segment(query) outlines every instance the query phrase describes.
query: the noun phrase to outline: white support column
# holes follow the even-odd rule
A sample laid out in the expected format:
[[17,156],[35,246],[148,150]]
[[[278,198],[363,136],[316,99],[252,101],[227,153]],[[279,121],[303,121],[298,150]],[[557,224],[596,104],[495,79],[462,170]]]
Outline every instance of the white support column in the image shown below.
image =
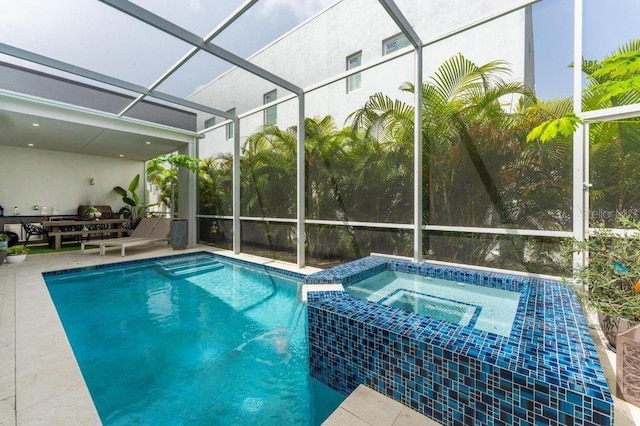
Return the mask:
[[[585,134],[585,130],[589,130],[587,126],[580,125],[573,136],[573,237],[579,241],[584,240],[588,227],[588,204],[589,190],[588,173],[585,160],[588,155],[588,151],[585,147],[585,141],[589,141]],[[573,79],[573,110],[576,115],[581,116],[582,104],[582,71],[581,67],[582,63],[583,0],[574,0],[574,56]],[[573,260],[574,267],[583,265],[585,261],[585,253],[575,253]]]
[[233,136],[234,140],[233,151],[233,176],[232,180],[233,184],[233,193],[232,197],[233,209],[233,253],[239,254],[241,250],[241,235],[240,212],[240,132],[239,120],[237,116],[233,120],[234,132]]
[[417,46],[415,52],[415,82],[414,111],[414,257],[414,262],[418,262],[422,261],[423,240],[421,227],[423,214],[422,196],[423,190],[423,168],[422,153],[423,149],[422,136],[422,105],[423,99],[422,95],[423,73],[423,51],[422,46]]
[[297,151],[297,238],[297,267],[304,268],[306,263],[305,254],[305,244],[306,240],[305,225],[305,133],[305,98],[304,93],[299,93],[298,96],[299,107],[298,112]]
[[419,36],[393,0],[378,0],[389,16],[411,43],[415,50],[415,80],[414,84],[415,88],[414,99],[414,222],[414,249],[413,258],[414,262],[418,262],[422,261],[423,238],[422,237],[422,220],[423,212],[422,199],[423,185],[422,178],[423,174],[422,153],[423,148],[422,143],[422,92],[423,66],[422,62],[423,54],[423,44]]

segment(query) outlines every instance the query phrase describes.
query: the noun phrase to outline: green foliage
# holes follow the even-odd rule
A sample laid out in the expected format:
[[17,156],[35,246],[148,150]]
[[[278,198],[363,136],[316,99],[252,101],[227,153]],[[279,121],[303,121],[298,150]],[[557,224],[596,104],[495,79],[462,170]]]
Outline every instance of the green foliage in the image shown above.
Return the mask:
[[[444,62],[423,84],[422,124],[423,152],[423,223],[446,226],[497,227],[555,230],[571,230],[572,135],[579,122],[570,99],[541,102],[524,84],[510,80],[508,63],[496,61],[478,65],[459,54]],[[305,119],[305,210],[307,219],[411,224],[413,220],[414,106],[378,92],[348,118],[346,127],[340,128],[330,116]],[[269,125],[248,137],[241,158],[240,215],[252,217],[296,218],[296,128],[282,129]],[[424,245],[436,259],[541,272],[557,272],[557,240],[529,237],[428,232]],[[631,119],[624,123],[591,123],[592,179],[606,181],[602,193],[590,192],[620,210],[632,208],[640,199],[640,123]],[[306,228],[306,248],[311,257],[352,258],[371,251],[392,251],[396,254],[411,255],[412,237],[406,230],[378,230],[312,224]],[[199,173],[200,213],[227,216],[231,214],[232,158],[228,155],[204,160]],[[261,236],[264,246],[293,250],[296,241],[295,224],[244,221],[244,235]],[[601,68],[601,61],[585,61],[582,67],[591,75]],[[592,109],[603,102],[592,93],[583,102]],[[417,89],[410,83],[401,84],[400,91],[411,93]],[[628,93],[624,99],[612,97],[609,102],[629,102]]]
[[532,141],[538,139],[542,142],[548,142],[560,137],[565,137],[567,138],[572,136],[581,121],[574,113],[570,113],[565,116],[544,122],[532,129],[527,136],[527,141]]
[[595,79],[607,81],[623,81],[627,79],[639,77],[640,73],[640,50],[632,44],[628,44],[629,51],[622,49],[617,53],[602,60],[598,69],[592,72],[591,75]]
[[148,180],[159,187],[162,199],[164,203],[173,209],[177,202],[179,196],[178,187],[178,174],[180,169],[185,169],[193,173],[198,173],[199,167],[200,159],[183,154],[172,153],[154,158],[148,162],[146,171]]
[[574,277],[583,287],[579,293],[584,301],[597,310],[614,317],[622,317],[633,321],[640,322],[640,293],[637,288],[636,283],[640,282],[640,222],[623,216],[620,221],[626,229],[622,234],[616,233],[612,230],[601,226],[585,241],[567,240],[566,249],[570,252],[588,252],[588,264],[575,270]]
[[[584,110],[593,110],[631,104],[640,102],[640,39],[635,39],[622,46],[610,55],[600,61],[583,59],[582,70],[586,75],[588,80],[588,86],[583,90],[582,102]],[[538,140],[546,142],[559,138],[570,137],[583,121],[572,112],[567,111],[564,115],[551,117],[546,121],[535,127],[530,131],[527,137],[528,141]]]
[[95,214],[99,212],[97,208],[93,205],[90,205],[84,212],[84,216],[85,218],[89,218],[94,217]]
[[640,101],[640,41],[637,46],[631,43],[625,47],[619,49],[617,53],[604,59],[594,67],[593,72],[588,75],[590,79],[591,83],[585,91],[587,95],[594,99],[593,103],[604,106],[611,104],[616,105],[620,99],[626,104]]
[[28,254],[30,250],[22,245],[15,245],[13,246],[8,248],[7,251],[7,255],[17,255]]
[[9,241],[9,236],[3,233],[0,233],[0,241]]
[[133,225],[145,216],[148,208],[153,206],[156,204],[145,204],[140,202],[140,198],[136,192],[139,186],[140,180],[140,174],[137,174],[130,183],[127,189],[117,186],[112,189],[121,196],[125,205],[117,212],[125,218],[129,219]]

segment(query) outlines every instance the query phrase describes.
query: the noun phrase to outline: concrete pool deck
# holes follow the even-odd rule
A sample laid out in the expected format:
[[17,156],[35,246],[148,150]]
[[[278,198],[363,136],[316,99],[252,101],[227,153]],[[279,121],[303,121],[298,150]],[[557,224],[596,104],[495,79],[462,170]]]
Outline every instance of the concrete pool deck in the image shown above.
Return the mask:
[[[79,251],[29,255],[24,263],[0,265],[0,425],[21,425],[38,424],[61,425],[100,425],[100,421],[42,277],[42,272],[132,260],[204,250],[230,255],[228,251],[202,246],[176,252],[164,245],[155,245],[131,249],[123,259],[117,250],[107,251],[107,256],[98,256],[98,249],[89,250],[82,256]],[[330,425],[361,425],[380,426],[420,424],[424,425],[437,424],[402,405],[365,387],[361,386],[347,398],[325,424]],[[598,328],[591,328],[609,384],[615,395],[615,354],[603,347]],[[622,426],[640,424],[640,409],[614,397],[616,413],[615,424]],[[317,272],[316,268],[299,269],[294,265],[248,255],[230,256],[307,274]]]

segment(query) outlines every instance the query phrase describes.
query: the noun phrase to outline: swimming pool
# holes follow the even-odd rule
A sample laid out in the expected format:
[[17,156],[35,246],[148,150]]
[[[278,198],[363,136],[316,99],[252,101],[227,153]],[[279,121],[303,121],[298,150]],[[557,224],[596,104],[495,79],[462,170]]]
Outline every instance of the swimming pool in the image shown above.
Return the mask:
[[443,320],[463,326],[467,326],[508,337],[511,332],[517,309],[522,293],[461,282],[394,271],[385,271],[363,280],[349,285],[344,289],[352,296],[389,306]]
[[[364,384],[445,425],[476,424],[533,425],[613,425],[613,401],[588,326],[577,298],[570,288],[558,281],[544,278],[483,271],[470,268],[413,262],[380,256],[370,256],[305,277],[305,292],[308,296],[308,327],[311,376],[347,394],[360,384]],[[506,336],[356,298],[344,291],[313,291],[320,284],[341,284],[344,288],[388,271],[449,280],[521,293],[511,332]]]
[[300,275],[279,272],[273,268],[258,266],[207,253],[197,253],[44,274],[46,283],[103,424],[266,424],[320,424],[343,401],[345,396],[309,377],[305,307],[297,299],[297,289],[302,280]]

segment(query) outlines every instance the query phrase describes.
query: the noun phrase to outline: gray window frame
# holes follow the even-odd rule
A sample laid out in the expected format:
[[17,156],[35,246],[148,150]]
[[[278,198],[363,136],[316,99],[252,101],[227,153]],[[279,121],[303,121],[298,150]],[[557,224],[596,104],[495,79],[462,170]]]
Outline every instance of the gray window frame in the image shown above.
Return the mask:
[[[230,140],[233,139],[234,135],[234,125],[233,121],[232,121],[225,126],[226,140]],[[232,108],[226,111],[227,112],[234,115],[236,114],[236,108]]]
[[[277,105],[274,105],[267,108],[263,112],[263,122],[265,126],[270,125],[275,125],[277,122]],[[263,95],[263,105],[274,101],[277,99],[277,89],[268,92]]]
[[[382,55],[384,56],[404,48],[411,45],[411,44],[407,37],[402,33],[398,33],[382,41]],[[395,40],[397,42],[403,40],[402,46],[393,48],[392,50],[387,50],[387,45]]]
[[[348,94],[352,92],[358,90],[362,87],[362,74],[360,72],[349,76],[346,80],[346,90]],[[362,51],[358,51],[346,57],[346,71],[362,65]],[[351,65],[351,61],[355,58],[359,58],[359,63],[356,65]]]

